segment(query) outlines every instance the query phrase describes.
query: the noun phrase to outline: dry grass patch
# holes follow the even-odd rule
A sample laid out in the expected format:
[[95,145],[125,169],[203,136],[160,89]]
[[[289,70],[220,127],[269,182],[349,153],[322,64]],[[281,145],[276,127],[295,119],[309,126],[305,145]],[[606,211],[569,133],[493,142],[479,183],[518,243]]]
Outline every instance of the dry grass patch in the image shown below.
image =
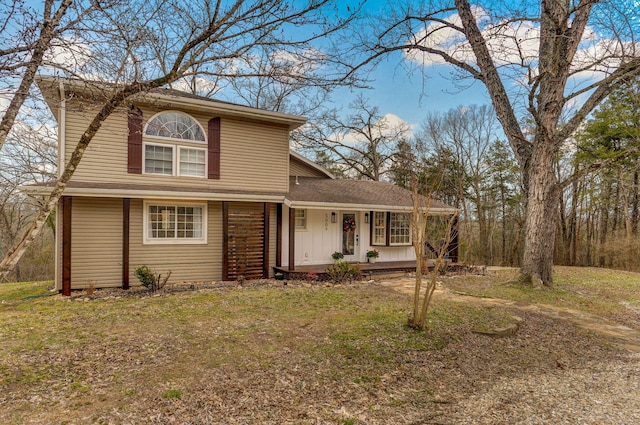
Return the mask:
[[478,296],[499,298],[538,304],[546,304],[579,310],[607,318],[636,329],[640,329],[640,274],[609,269],[555,266],[554,271],[554,287],[536,289],[503,283],[515,275],[516,271],[505,270],[493,272],[486,276],[454,276],[443,279],[446,287],[456,291]]
[[466,397],[491,386],[500,379],[558,373],[558,361],[568,368],[581,368],[589,362],[609,361],[620,353],[568,325],[531,314],[515,338],[491,339],[471,333],[472,328],[501,326],[510,319],[510,312],[500,308],[482,308],[438,299],[429,318],[429,332],[418,332],[405,327],[411,298],[376,285],[257,287],[241,289],[208,289],[158,296],[67,301],[61,297],[25,298],[44,293],[47,284],[0,285],[0,423],[28,423],[71,424],[102,423],[285,424],[347,423],[358,424],[423,423],[460,411]]

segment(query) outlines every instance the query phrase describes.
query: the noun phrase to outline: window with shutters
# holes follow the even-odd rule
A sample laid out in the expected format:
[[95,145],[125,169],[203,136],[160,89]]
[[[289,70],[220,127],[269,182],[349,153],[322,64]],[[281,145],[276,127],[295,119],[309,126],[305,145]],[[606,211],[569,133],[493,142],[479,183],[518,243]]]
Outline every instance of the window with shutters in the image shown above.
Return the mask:
[[411,219],[411,213],[373,211],[372,213],[371,232],[371,246],[400,246],[412,244]]
[[181,176],[207,178],[207,148],[196,146],[207,142],[204,131],[198,122],[190,116],[180,112],[168,111],[157,114],[149,120],[144,131],[145,139],[143,153],[143,174],[155,174],[171,176]]

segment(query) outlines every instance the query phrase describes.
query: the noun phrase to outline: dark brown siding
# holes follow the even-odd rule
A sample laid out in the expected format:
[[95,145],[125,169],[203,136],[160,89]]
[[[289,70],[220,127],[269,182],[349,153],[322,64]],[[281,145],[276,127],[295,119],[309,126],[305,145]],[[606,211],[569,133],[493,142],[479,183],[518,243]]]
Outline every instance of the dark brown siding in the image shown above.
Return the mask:
[[223,280],[228,280],[229,272],[229,234],[228,236],[229,228],[229,202],[222,202],[222,223],[223,245],[223,259],[222,276]]
[[220,179],[220,118],[211,118],[208,123],[208,179]]
[[276,209],[277,220],[276,225],[276,267],[282,266],[282,208],[282,204],[277,204]]
[[131,106],[128,115],[128,173],[142,174],[142,112],[134,106]]
[[67,296],[71,296],[71,253],[72,229],[71,225],[72,215],[72,198],[68,196],[63,196],[62,199],[62,295]]
[[270,226],[270,216],[271,204],[264,202],[263,223],[263,229],[264,234],[263,249],[263,278],[269,278],[269,266]]

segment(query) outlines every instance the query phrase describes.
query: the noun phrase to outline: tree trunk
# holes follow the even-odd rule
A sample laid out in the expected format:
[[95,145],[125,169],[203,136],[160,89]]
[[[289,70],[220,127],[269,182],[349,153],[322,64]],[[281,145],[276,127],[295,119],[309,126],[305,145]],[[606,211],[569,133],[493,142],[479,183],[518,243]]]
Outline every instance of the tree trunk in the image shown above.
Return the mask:
[[525,225],[525,245],[521,272],[525,280],[530,281],[534,287],[542,285],[549,286],[553,285],[552,274],[554,248],[558,203],[558,191],[553,170],[554,150],[553,143],[542,143],[538,142],[531,158],[532,163],[530,167]]
[[559,224],[561,236],[561,241],[560,246],[562,247],[562,251],[560,255],[563,264],[566,265],[569,263],[569,251],[570,239],[568,223],[567,224],[568,219],[566,215],[566,206],[564,196],[565,195],[561,193],[559,197]]
[[570,215],[569,232],[570,236],[569,245],[570,250],[569,261],[568,265],[576,265],[577,243],[577,214],[578,192],[578,183],[574,182],[572,185],[572,202]]
[[5,111],[0,124],[0,150],[1,150],[11,129],[12,129],[19,111],[29,95],[29,91],[35,78],[36,74],[42,63],[45,55],[50,47],[56,29],[72,2],[72,0],[63,0],[60,5],[59,9],[51,16],[51,9],[54,3],[53,1],[49,0],[44,3],[44,14],[42,23],[40,27],[40,34],[31,51],[31,58],[24,69],[20,85]]
[[599,267],[605,267],[606,261],[604,253],[604,248],[607,241],[607,235],[609,219],[609,203],[608,199],[611,192],[610,183],[607,183],[603,206],[601,209],[600,224],[599,254],[598,263]]
[[89,144],[104,122],[114,111],[122,105],[129,96],[139,93],[143,93],[177,79],[176,72],[160,78],[143,83],[131,84],[113,93],[108,101],[104,103],[101,109],[95,116],[79,140],[64,170],[56,182],[49,197],[41,206],[31,223],[8,251],[0,263],[0,282],[4,281],[9,273],[16,265],[28,247],[35,239],[47,222],[49,216],[54,209],[78,166]]
[[638,234],[638,219],[639,213],[638,215],[639,208],[638,208],[640,200],[640,196],[638,188],[639,179],[639,175],[638,171],[634,171],[633,176],[633,195],[632,218],[632,233],[634,236]]

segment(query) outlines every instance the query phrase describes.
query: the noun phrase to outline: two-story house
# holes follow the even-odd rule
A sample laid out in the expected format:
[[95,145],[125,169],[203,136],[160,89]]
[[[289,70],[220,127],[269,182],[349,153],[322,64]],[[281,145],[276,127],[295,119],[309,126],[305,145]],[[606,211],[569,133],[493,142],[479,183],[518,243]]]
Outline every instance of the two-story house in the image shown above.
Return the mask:
[[[306,118],[218,101],[169,89],[157,89],[133,99],[107,119],[92,141],[59,203],[56,218],[56,287],[68,294],[70,290],[91,287],[126,287],[139,284],[133,273],[136,267],[144,264],[161,273],[172,272],[171,281],[203,281],[269,277],[276,266],[293,270],[296,266],[328,264],[334,251],[341,251],[349,261],[366,261],[366,251],[375,246],[381,253],[381,261],[414,260],[410,227],[411,193],[388,183],[335,179],[328,171],[289,149],[289,132],[305,123]],[[63,169],[80,137],[93,117],[108,86],[42,76],[37,83],[58,123],[59,145],[59,170]],[[432,201],[431,214],[455,214],[456,209]],[[49,187],[31,187],[33,193],[47,193]]]

